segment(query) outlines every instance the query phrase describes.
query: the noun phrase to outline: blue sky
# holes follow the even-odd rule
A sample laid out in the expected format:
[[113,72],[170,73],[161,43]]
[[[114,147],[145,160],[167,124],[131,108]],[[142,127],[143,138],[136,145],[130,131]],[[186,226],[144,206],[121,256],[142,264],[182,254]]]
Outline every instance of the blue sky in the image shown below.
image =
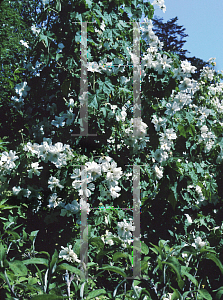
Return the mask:
[[223,70],[223,0],[165,0],[166,10],[164,14],[157,6],[154,15],[159,17],[163,17],[163,21],[165,22],[177,16],[178,18],[178,25],[182,25],[186,29],[185,32],[189,36],[185,38],[187,42],[185,44],[183,49],[190,51],[189,56],[195,56],[204,60],[205,61],[212,57],[216,57],[216,65],[215,69],[220,71]]

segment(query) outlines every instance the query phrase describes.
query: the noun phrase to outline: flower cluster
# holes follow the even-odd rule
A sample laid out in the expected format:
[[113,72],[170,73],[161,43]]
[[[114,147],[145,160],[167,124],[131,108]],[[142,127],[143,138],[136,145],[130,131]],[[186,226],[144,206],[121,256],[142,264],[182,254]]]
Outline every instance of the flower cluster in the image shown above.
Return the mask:
[[13,102],[13,104],[12,104],[15,108],[20,109],[24,104],[24,100],[23,98],[27,96],[27,92],[32,88],[28,87],[27,83],[26,81],[16,85],[15,87],[15,91],[19,96],[19,98],[15,96],[14,95],[11,99]]
[[149,137],[145,135],[147,134],[146,128],[148,127],[146,123],[144,123],[140,117],[138,118],[131,118],[129,126],[125,129],[125,133],[124,131],[125,136],[124,140],[126,145],[132,147],[136,150],[143,149],[146,147],[146,143],[149,142]]
[[[104,189],[100,190],[102,197],[107,196],[107,198],[111,197],[114,199],[120,196],[118,192],[122,189],[118,185],[118,180],[122,177],[123,171],[122,173],[121,167],[117,167],[117,163],[114,161],[112,161],[112,158],[108,156],[104,156],[99,159],[99,163],[94,162],[86,162],[83,169],[75,169],[70,176],[74,180],[71,185],[78,191],[80,198],[80,205],[75,199],[70,203],[66,204],[58,199],[57,194],[55,193],[49,197],[49,208],[61,207],[61,216],[71,216],[78,213],[80,210],[85,211],[89,214],[90,210],[90,204],[86,202],[86,198],[90,197],[95,188],[93,181],[96,181],[100,176],[105,175],[105,180],[102,181],[102,184],[107,185],[107,190]],[[58,187],[62,189],[64,187],[59,184],[59,180],[53,177],[51,177],[49,188],[54,188]],[[80,218],[78,218],[77,223],[80,224]]]
[[[195,205],[199,206],[201,205],[205,205],[206,203],[206,201],[204,195],[203,195],[201,187],[198,185],[194,186],[196,185],[188,185],[187,190],[188,191],[191,193],[196,200],[195,203]],[[191,208],[194,209],[194,207]]]
[[0,162],[0,166],[2,174],[0,175],[10,174],[11,170],[15,168],[16,165],[15,165],[14,161],[18,159],[19,157],[17,156],[15,151],[11,150],[9,152],[5,151],[2,154],[1,152]]
[[67,160],[69,156],[73,156],[70,146],[71,145],[64,145],[60,142],[58,142],[54,145],[52,144],[52,140],[49,138],[43,138],[43,141],[41,145],[40,145],[36,143],[32,144],[33,143],[29,142],[24,146],[24,150],[29,152],[35,155],[39,158],[40,158],[46,163],[49,161],[53,163],[57,168],[61,168],[63,166],[67,164]]
[[112,161],[112,158],[108,156],[99,158],[99,165],[95,162],[89,162],[85,164],[85,167],[81,172],[80,169],[75,169],[73,174],[71,176],[72,179],[75,179],[72,184],[74,188],[79,190],[79,195],[85,197],[90,197],[91,193],[95,188],[95,187],[92,181],[97,179],[102,173],[106,173],[106,180],[108,187],[109,192],[102,191],[103,194],[109,194],[114,198],[120,197],[118,193],[121,189],[118,185],[118,181],[121,177],[123,172],[122,173],[121,167],[117,168],[117,163],[114,161]]
[[199,129],[201,130],[201,134],[199,138],[198,137],[198,141],[199,143],[203,142],[205,143],[205,147],[204,151],[207,152],[209,152],[214,144],[215,142],[216,136],[210,131],[208,131],[208,127],[205,125],[204,125]]
[[118,225],[118,235],[121,240],[124,241],[124,246],[125,244],[126,243],[131,244],[132,240],[132,235],[131,231],[135,231],[135,226],[132,225],[132,221],[133,220],[129,219],[130,222],[128,224],[125,218],[123,221],[124,222],[118,222],[117,227]]

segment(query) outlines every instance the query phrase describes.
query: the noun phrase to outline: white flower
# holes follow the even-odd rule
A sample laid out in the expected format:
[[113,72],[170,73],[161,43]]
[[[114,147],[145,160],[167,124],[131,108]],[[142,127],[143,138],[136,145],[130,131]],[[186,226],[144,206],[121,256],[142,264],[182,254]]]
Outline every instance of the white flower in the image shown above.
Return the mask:
[[[100,28],[101,30],[95,29],[95,32],[99,33],[99,34],[102,34],[102,31],[104,31],[105,30],[105,23],[104,23],[104,20],[102,22],[100,26]],[[102,30],[102,31],[101,31]]]
[[124,122],[127,115],[126,110],[127,109],[123,106],[122,108],[121,115],[116,115],[116,120],[118,121],[122,120],[120,121]]
[[195,73],[196,68],[197,69],[196,67],[191,65],[191,63],[187,60],[181,62],[181,66],[183,73]]
[[29,198],[29,197],[31,193],[32,192],[28,189],[23,189],[22,193],[23,191],[23,196]]
[[55,177],[51,176],[49,180],[48,181],[48,186],[51,190],[51,192],[53,188],[59,187],[61,189],[65,188],[63,187],[65,186],[60,185],[59,181],[60,180]]
[[89,162],[85,163],[86,168],[87,166],[86,171],[92,174],[90,175],[93,177],[93,181],[94,180],[100,176],[101,174],[101,166],[95,162],[93,161],[94,162]]
[[98,68],[100,68],[97,62],[88,62],[87,67],[87,71],[95,73],[93,72],[96,72],[101,73],[100,69]]
[[133,120],[133,133],[135,130],[135,135],[138,136],[142,137],[146,135],[146,128],[148,127],[146,123],[142,122],[141,118],[133,118],[131,121]]
[[182,80],[179,86],[180,91],[181,90],[184,90],[190,88],[194,87],[193,86],[192,81],[188,78],[184,78],[183,82]]
[[[167,294],[167,297],[163,298],[162,300],[171,300],[173,293],[169,293]],[[169,297],[167,298],[167,297]]]
[[16,187],[14,186],[12,189],[12,191],[14,195],[18,195],[19,193],[22,189],[20,186]]
[[102,241],[106,244],[109,244],[110,246],[114,245],[114,243],[112,239],[110,238],[113,237],[113,234],[107,230],[106,229],[106,234],[101,236]]
[[115,187],[111,186],[110,189],[110,191],[112,198],[116,198],[120,196],[121,195],[117,193],[122,189],[120,187],[116,186]]
[[50,197],[49,200],[49,204],[47,205],[49,208],[53,208],[57,207],[60,203],[60,200],[63,198],[58,198],[57,195],[57,193],[53,193]]
[[63,216],[67,215],[67,217],[74,215],[72,214],[77,214],[79,212],[80,208],[80,207],[79,203],[75,200],[73,200],[72,203],[70,203],[64,206],[65,207],[61,209],[61,214],[59,215]]
[[31,26],[31,29],[33,33],[37,35],[38,34],[40,33],[40,29],[36,27],[35,23],[34,25]]
[[159,7],[165,14],[166,8],[166,7],[164,3],[164,0],[154,0],[152,4],[152,5],[156,5],[159,6]]
[[20,43],[27,48],[29,48],[28,42],[26,42],[22,40],[20,40]]
[[33,174],[37,175],[38,176],[40,175],[40,171],[37,170],[42,169],[43,169],[43,167],[39,167],[39,162],[34,162],[36,163],[31,163],[31,169],[26,171],[28,172],[28,177],[31,178],[32,178]]
[[38,147],[39,145],[35,143],[34,142],[33,146],[31,142],[29,142],[25,145],[24,145],[23,149],[25,150],[23,151],[28,151],[32,153],[33,154],[39,154],[39,150]]
[[101,169],[103,172],[107,172],[108,171],[110,167],[110,163],[109,163],[112,159],[111,157],[107,156],[102,156],[104,157],[100,157],[99,162],[101,165]]
[[127,223],[126,220],[125,218],[123,222],[118,222],[118,234],[119,238],[123,240],[124,242],[128,242],[130,245],[132,238],[131,240],[132,236],[132,233],[129,231],[135,231],[135,226],[132,226],[132,220],[130,219],[129,218],[130,222],[131,223]]
[[165,114],[169,115],[171,116],[175,114],[175,112],[180,110],[180,107],[178,102],[174,101],[173,103],[167,103],[166,105],[167,111],[166,109]]
[[[92,192],[95,188],[94,184],[89,182],[93,181],[92,180],[92,179],[87,173],[86,169],[85,169],[81,171],[80,174],[83,179],[79,180],[76,180],[72,182],[72,185],[75,189],[79,189],[79,196],[83,197],[89,197],[91,194],[91,190]],[[72,178],[76,176],[73,173]]]
[[161,126],[164,127],[166,124],[166,120],[164,117],[163,120],[160,116],[158,119],[156,115],[153,115],[153,119],[151,121],[154,125],[155,126],[155,130],[158,131],[159,131]]
[[185,214],[186,217],[189,224],[192,224],[193,222],[191,217],[187,214]]
[[201,238],[202,237],[198,237],[195,239],[195,243],[192,244],[192,246],[198,249],[199,249],[205,246],[206,244],[206,242],[203,242]]
[[115,109],[116,110],[118,106],[116,105],[112,105],[109,103],[113,113],[115,113]]
[[78,98],[80,102],[80,106],[86,106],[88,103],[88,92],[83,92],[82,95],[81,94]]
[[163,177],[163,167],[158,167],[156,164],[154,167],[154,171],[157,178],[160,179]]
[[67,103],[68,107],[73,108],[74,106],[74,99],[72,98],[70,98],[69,101],[68,105]]
[[73,123],[75,116],[75,115],[71,109],[67,111],[67,113],[62,116],[66,118],[67,118],[66,123],[67,125],[71,125]]
[[165,151],[161,149],[157,149],[154,154],[154,158],[155,158],[157,162],[161,163],[162,161],[166,161],[168,158],[168,153]]
[[117,163],[114,161],[112,161],[110,165],[109,162],[106,171],[107,173],[106,180],[111,181],[116,181],[120,179],[123,173],[121,169],[121,167],[118,167],[117,169]]
[[208,132],[208,127],[205,125],[203,125],[200,129],[202,134]]
[[13,102],[14,100],[14,105],[20,105],[24,104],[24,99],[22,97],[18,98],[16,96],[12,96],[11,99]]
[[20,97],[26,97],[27,95],[27,90],[28,92],[31,88],[27,86],[27,82],[23,82],[21,83],[16,85],[15,88],[16,93],[19,94]]
[[59,258],[63,258],[63,259],[68,261],[69,262],[76,262],[80,263],[81,262],[77,257],[77,255],[73,250],[71,245],[67,246],[69,247],[65,247],[61,246],[62,249],[59,254]]
[[177,137],[176,133],[174,132],[173,128],[169,129],[166,129],[165,135],[166,133],[166,135],[169,140],[176,139]]
[[16,152],[12,150],[10,150],[9,153],[5,151],[1,154],[1,162],[2,162],[5,169],[12,169],[16,166],[15,165],[14,161],[20,157],[16,156]]
[[51,124],[57,127],[57,128],[62,127],[65,125],[64,119],[66,118],[63,116],[60,117],[56,116],[55,117],[56,120],[52,120]]

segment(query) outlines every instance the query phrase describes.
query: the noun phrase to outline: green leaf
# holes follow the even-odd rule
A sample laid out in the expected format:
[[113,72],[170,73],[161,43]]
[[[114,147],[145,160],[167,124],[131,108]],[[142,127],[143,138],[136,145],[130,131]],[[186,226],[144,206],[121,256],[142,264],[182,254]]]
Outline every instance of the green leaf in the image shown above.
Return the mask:
[[21,275],[26,276],[28,273],[28,271],[26,267],[22,261],[14,260],[16,261],[9,262],[9,268],[13,271],[15,275]]
[[184,136],[186,139],[187,133],[186,135],[185,127],[183,125],[179,124],[178,127],[180,135]]
[[221,296],[223,295],[223,287],[218,288],[220,289],[214,291],[214,292],[217,291],[217,293],[215,299],[217,300],[221,300]]
[[181,266],[178,260],[176,259],[178,258],[173,257],[169,257],[167,261],[161,262],[164,264],[166,264],[170,266],[175,272],[177,276],[178,281],[178,285],[180,289],[182,289],[184,285],[184,283],[181,277]]
[[42,265],[48,266],[48,260],[43,258],[33,258],[25,260],[22,262],[26,265],[33,264],[44,264]]
[[48,37],[46,35],[40,34],[39,36],[40,40],[44,41],[45,43],[44,42],[45,47],[48,47]]
[[93,7],[92,6],[92,1],[91,0],[87,0],[85,1],[89,8]]
[[104,119],[106,116],[107,112],[106,107],[101,107],[100,111],[104,112],[103,113]]
[[80,270],[75,267],[70,265],[66,263],[61,263],[63,264],[58,265],[56,269],[56,271],[67,270],[75,274],[80,275]]
[[173,288],[173,287],[170,288],[174,291],[171,297],[171,300],[177,300],[181,299],[181,295],[178,290]]
[[53,274],[56,268],[57,263],[58,259],[58,252],[55,248],[55,251],[52,257],[52,259],[50,263],[50,269],[52,273]]
[[114,253],[113,257],[113,261],[116,262],[120,259],[119,258],[125,257],[126,259],[128,256],[128,254],[127,253],[117,252],[115,253]]
[[57,9],[60,13],[61,9],[61,2],[62,1],[58,0],[56,2],[56,11]]
[[114,266],[106,266],[98,269],[113,271],[112,272],[119,274],[124,277],[127,277],[127,275],[123,272],[121,268]]
[[91,97],[88,98],[90,98],[89,101],[89,105],[87,106],[92,107],[94,107],[92,108],[98,109],[98,104],[96,95],[95,94],[91,100]]
[[187,269],[186,266],[181,266],[181,272],[182,276],[187,276],[190,281],[197,287],[198,287],[198,283],[195,277],[193,276],[189,273],[188,273],[186,269]]
[[174,210],[175,210],[176,205],[177,201],[177,199],[176,199],[173,191],[170,191],[170,193],[167,200],[169,201]]
[[42,275],[40,270],[37,266],[36,264],[35,266],[37,270],[38,275],[41,282],[42,287],[44,285]]
[[67,97],[69,92],[71,81],[69,79],[65,79],[62,84],[61,87],[62,94]]
[[149,247],[143,242],[141,242],[141,250],[143,254],[147,255],[149,252]]
[[91,238],[89,242],[91,244],[94,246],[95,246],[100,249],[103,249],[104,248],[104,244],[100,237],[93,237],[95,238]]
[[198,290],[198,291],[202,297],[208,300],[212,300],[212,298],[208,291],[205,289],[202,289]]
[[92,299],[100,295],[105,294],[106,294],[106,291],[103,289],[97,289],[99,290],[95,290],[89,293],[86,299],[88,299],[86,300]]
[[151,250],[157,254],[159,253],[161,256],[162,258],[163,254],[163,253],[160,247],[158,247],[158,246],[151,243],[149,243],[155,247],[155,250],[154,248],[150,248]]
[[223,266],[220,260],[213,254],[206,254],[205,258],[206,256],[207,259],[211,259],[214,263],[215,261],[215,263],[219,268],[222,274],[223,274]]
[[148,262],[144,260],[142,260],[141,263],[141,271],[143,271],[147,269],[148,267]]
[[64,299],[68,299],[69,297],[60,296],[48,294],[44,294],[46,295],[39,295],[35,296],[32,298],[30,299],[33,300],[51,300]]
[[0,258],[1,266],[2,268],[2,263],[4,260],[6,256],[6,249],[1,242],[0,247]]
[[39,231],[40,230],[35,230],[37,231],[32,231],[30,234],[30,239],[33,243],[34,242],[36,238]]

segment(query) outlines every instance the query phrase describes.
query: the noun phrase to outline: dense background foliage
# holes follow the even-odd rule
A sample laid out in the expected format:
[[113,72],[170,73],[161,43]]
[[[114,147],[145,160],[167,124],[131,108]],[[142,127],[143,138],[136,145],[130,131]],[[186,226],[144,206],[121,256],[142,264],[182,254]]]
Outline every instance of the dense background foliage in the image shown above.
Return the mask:
[[[205,62],[196,58],[186,58],[186,51],[181,51],[184,42],[179,36],[185,37],[183,27],[176,24],[176,18],[164,24],[158,18],[151,21],[157,4],[165,11],[164,0],[154,1],[153,5],[142,1],[107,1],[43,0],[39,1],[2,1],[0,7],[0,48],[1,62],[0,83],[1,87],[0,154],[1,182],[0,223],[0,291],[2,299],[190,299],[220,299],[223,293],[222,236],[222,163],[223,157],[222,146],[222,76],[214,70],[215,60]],[[133,198],[133,165],[140,165],[141,278],[125,279],[132,276],[132,211],[117,208],[132,208]],[[98,136],[71,136],[80,133],[80,104],[84,102],[80,97],[81,63],[80,56],[81,22],[95,22],[87,24],[88,40],[88,115],[89,133]],[[141,119],[135,124],[133,118],[133,63],[136,59],[133,53],[133,27],[131,22],[139,22],[144,11],[146,24],[141,24]],[[80,259],[80,210],[88,212],[88,281],[79,277],[84,266]],[[140,135],[136,138],[132,135],[134,127]],[[88,198],[87,204],[83,199],[83,195]],[[80,166],[85,166],[85,171],[81,170]]]

